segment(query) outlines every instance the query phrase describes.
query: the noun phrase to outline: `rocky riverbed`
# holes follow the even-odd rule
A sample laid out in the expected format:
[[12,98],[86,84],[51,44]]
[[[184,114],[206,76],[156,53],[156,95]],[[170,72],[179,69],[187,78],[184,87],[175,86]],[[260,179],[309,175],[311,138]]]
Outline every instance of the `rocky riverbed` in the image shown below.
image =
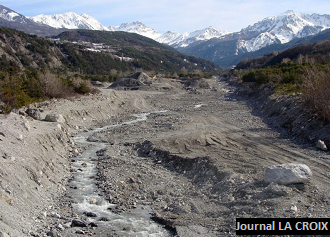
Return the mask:
[[[133,227],[123,224],[117,224],[109,219],[98,216],[89,210],[78,212],[74,207],[76,202],[70,190],[77,188],[70,180],[74,180],[75,172],[83,171],[90,164],[79,161],[76,157],[89,147],[74,140],[75,135],[93,128],[112,125],[88,135],[88,141],[105,145],[93,157],[96,173],[90,178],[95,179],[96,191],[109,205],[108,211],[117,215],[149,215],[173,236],[235,236],[235,220],[239,217],[329,217],[329,154],[319,150],[312,144],[298,143],[272,123],[272,127],[266,124],[264,118],[253,113],[254,108],[248,107],[246,101],[238,99],[233,93],[234,88],[216,78],[207,80],[209,87],[204,82],[193,86],[167,79],[153,83],[150,87],[134,91],[123,91],[111,89],[101,89],[101,94],[76,99],[55,101],[40,106],[42,118],[49,113],[62,114],[66,121],[62,123],[40,121],[14,114],[2,118],[3,127],[1,145],[2,156],[0,174],[2,195],[0,201],[1,208],[0,231],[12,236],[135,236]],[[309,182],[302,184],[279,185],[264,183],[264,171],[270,166],[285,163],[299,163],[308,165],[313,174]],[[129,123],[142,113],[147,117],[137,122]]]

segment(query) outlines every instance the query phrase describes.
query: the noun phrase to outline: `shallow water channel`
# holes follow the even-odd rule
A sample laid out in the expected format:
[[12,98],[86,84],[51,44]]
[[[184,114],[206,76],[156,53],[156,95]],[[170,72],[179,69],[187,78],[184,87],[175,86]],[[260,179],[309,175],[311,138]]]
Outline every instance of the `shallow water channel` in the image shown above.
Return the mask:
[[[110,209],[115,206],[104,199],[96,184],[97,170],[97,156],[96,152],[110,145],[106,143],[96,142],[91,142],[87,141],[88,137],[97,132],[118,126],[134,124],[146,120],[151,113],[135,114],[136,119],[118,124],[106,126],[102,128],[97,128],[93,130],[79,134],[74,138],[75,142],[85,145],[87,147],[85,151],[76,157],[72,165],[74,172],[74,177],[70,185],[70,194],[73,199],[73,207],[76,213],[83,216],[88,216],[89,221],[98,225],[98,228],[102,228],[110,234],[110,232],[115,233],[121,236],[172,236],[170,232],[161,225],[152,221],[150,218],[150,208],[147,206],[139,206],[130,213],[128,214],[114,214]],[[166,112],[164,111],[160,111],[155,113]]]

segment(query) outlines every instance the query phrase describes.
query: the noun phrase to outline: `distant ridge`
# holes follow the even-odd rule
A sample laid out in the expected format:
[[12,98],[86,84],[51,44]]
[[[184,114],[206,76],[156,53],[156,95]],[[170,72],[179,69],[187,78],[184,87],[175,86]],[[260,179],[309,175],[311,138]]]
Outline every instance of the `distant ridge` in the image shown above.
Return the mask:
[[282,45],[289,46],[291,41],[318,34],[323,31],[330,28],[330,15],[310,14],[298,13],[290,10],[278,16],[268,17],[237,32],[231,32],[220,30],[210,27],[192,32],[186,32],[182,34],[177,32],[168,31],[162,34],[138,21],[126,23],[116,26],[104,26],[93,17],[86,14],[79,15],[73,12],[50,15],[41,15],[27,18],[5,7],[0,5],[0,25],[6,27],[18,29],[31,34],[43,35],[54,35],[70,29],[82,29],[108,31],[123,31],[131,33],[136,33],[170,46],[183,53],[203,58],[214,62],[223,67],[230,67],[236,64],[241,60],[252,55],[258,55],[253,52],[263,52],[267,53],[274,48],[282,48]]

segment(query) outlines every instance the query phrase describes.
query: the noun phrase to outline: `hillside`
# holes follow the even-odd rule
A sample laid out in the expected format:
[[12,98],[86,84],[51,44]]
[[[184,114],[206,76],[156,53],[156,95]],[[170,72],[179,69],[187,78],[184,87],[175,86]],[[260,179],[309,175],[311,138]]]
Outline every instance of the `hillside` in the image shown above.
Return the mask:
[[[32,36],[22,32],[6,28],[0,28],[0,52],[2,56],[0,62],[2,69],[0,73],[0,95],[2,112],[8,112],[13,108],[18,108],[33,102],[55,97],[65,97],[77,93],[89,93],[88,80],[94,80],[111,82],[120,77],[138,71],[148,71],[154,75],[158,73],[175,76],[181,74],[185,76],[197,74],[202,75],[207,75],[218,70],[216,65],[208,61],[190,56],[186,56],[168,47],[140,35],[122,32],[84,31],[74,31],[63,33],[53,40]],[[72,43],[68,41],[78,41]]]
[[178,52],[170,47],[157,42],[151,39],[134,33],[120,32],[92,31],[86,30],[76,30],[74,31],[64,32],[57,36],[61,41],[79,42],[86,45],[86,42],[94,44],[102,44],[102,49],[109,49],[102,52],[111,52],[111,55],[114,55],[131,59],[130,65],[132,70],[135,68],[152,71],[165,73],[172,72],[170,73],[179,72],[184,68],[189,71],[200,70],[206,72],[214,72],[219,68],[212,62],[192,56],[188,56]]
[[238,93],[246,98],[250,98],[253,104],[263,113],[273,118],[276,123],[285,128],[292,134],[304,140],[316,142],[317,137],[321,137],[328,142],[330,141],[327,130],[330,123],[330,105],[329,101],[330,91],[330,68],[329,64],[330,56],[330,38],[325,40],[310,44],[304,44],[282,51],[276,51],[259,58],[251,59],[247,59],[240,62],[232,72],[239,87]]
[[[330,34],[330,30],[328,30],[319,35],[295,41],[296,43],[300,43],[298,46],[290,48],[286,50],[280,51],[275,51],[266,55],[262,57],[247,59],[240,62],[235,68],[239,70],[242,69],[252,69],[263,68],[271,66],[275,66],[286,61],[290,61],[294,63],[307,64],[312,60],[316,63],[326,65],[324,64],[328,64],[330,49]],[[327,39],[319,41],[321,39],[325,37],[327,37]],[[306,61],[306,58],[309,58],[309,62]],[[293,46],[293,43],[288,44]],[[315,43],[308,43],[313,42]],[[302,59],[305,58],[305,60]]]

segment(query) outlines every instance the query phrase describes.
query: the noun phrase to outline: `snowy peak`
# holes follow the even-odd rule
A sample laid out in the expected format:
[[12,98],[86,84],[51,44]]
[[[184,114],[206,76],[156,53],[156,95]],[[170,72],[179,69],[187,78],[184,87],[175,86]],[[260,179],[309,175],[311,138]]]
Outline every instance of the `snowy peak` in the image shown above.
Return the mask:
[[167,32],[163,34],[159,37],[156,40],[161,43],[170,45],[174,43],[177,38],[179,38],[181,34],[177,32],[167,31]]
[[177,34],[173,33],[169,35],[171,36],[175,36],[177,37],[172,37],[172,41],[168,41],[169,46],[170,45],[174,45],[176,47],[186,47],[195,42],[200,41],[205,41],[214,38],[219,38],[227,34],[231,33],[231,32],[219,30],[214,28],[210,26],[210,27],[192,32],[191,33],[187,32],[183,34]]
[[93,17],[86,14],[79,15],[73,12],[62,13],[64,14],[43,15],[43,14],[33,17],[28,17],[32,20],[38,23],[45,24],[55,28],[78,29],[100,30],[109,30],[108,28],[104,26]]
[[136,33],[141,35],[155,40],[156,39],[162,35],[153,29],[148,27],[141,22],[137,21],[134,22],[128,23],[124,23],[119,26],[110,26],[109,29],[113,31],[123,31],[131,33]]
[[324,15],[314,14],[310,15],[301,13],[297,13],[291,10],[290,10],[276,17],[269,17],[250,26],[246,28],[241,30],[242,34],[246,35],[250,32],[260,33],[257,37],[249,40],[240,40],[238,44],[239,48],[248,51],[248,52],[255,51],[266,46],[276,43],[286,43],[290,41],[295,38],[299,38],[308,36],[316,34],[330,27],[330,15]]
[[282,32],[289,34],[297,34],[305,28],[303,27],[316,27],[326,29],[330,27],[330,15],[323,15],[315,14],[311,15],[293,12],[294,11],[288,11],[276,17],[270,17],[263,20],[257,23],[242,30],[241,32],[250,31],[255,31],[260,33],[267,32],[275,34]]
[[191,33],[190,36],[196,38],[198,40],[208,40],[214,38],[218,38],[227,34],[232,33],[230,32],[224,31],[216,29],[211,26],[205,29],[196,31]]
[[94,18],[86,14],[79,15],[73,12],[66,12],[68,13],[49,15],[40,15],[28,18],[37,23],[47,25],[59,29],[63,28],[70,29],[85,29],[94,30],[117,31],[123,31],[131,33],[136,33],[141,35],[152,39],[165,44],[172,45],[175,47],[186,47],[195,42],[200,41],[204,41],[208,40],[212,38],[218,38],[226,34],[231,33],[224,31],[218,30],[212,27],[192,32],[191,33],[187,32],[183,34],[178,33],[169,31],[164,34],[162,34],[151,28],[139,21],[124,23],[119,26],[112,26],[106,27],[104,26]]
[[6,20],[6,21],[22,23],[27,23],[29,20],[24,16],[12,10],[1,5],[0,6],[0,18]]

